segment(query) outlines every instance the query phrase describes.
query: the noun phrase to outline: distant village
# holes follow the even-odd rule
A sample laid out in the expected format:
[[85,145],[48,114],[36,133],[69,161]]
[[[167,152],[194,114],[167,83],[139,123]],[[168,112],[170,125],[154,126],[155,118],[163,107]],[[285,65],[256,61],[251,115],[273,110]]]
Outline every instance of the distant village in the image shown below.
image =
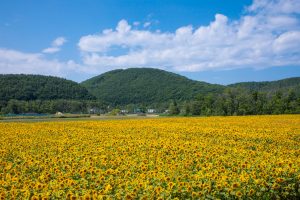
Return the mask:
[[162,112],[157,109],[151,108],[143,109],[139,108],[135,108],[131,110],[127,109],[113,109],[109,112],[106,112],[108,111],[100,108],[94,107],[88,110],[88,114],[99,114],[97,115],[106,114],[121,115],[136,114],[140,115],[145,114],[159,114],[163,113],[168,114],[169,110],[167,110],[167,109]]

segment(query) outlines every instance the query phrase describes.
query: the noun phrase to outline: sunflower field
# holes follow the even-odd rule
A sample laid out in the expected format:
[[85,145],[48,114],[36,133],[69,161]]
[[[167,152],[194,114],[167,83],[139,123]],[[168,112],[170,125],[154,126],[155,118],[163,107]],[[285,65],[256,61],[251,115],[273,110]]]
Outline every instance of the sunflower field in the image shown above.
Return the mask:
[[278,115],[276,116],[225,117],[205,117],[109,120],[44,122],[21,123],[17,122],[0,122],[0,199],[155,199],[300,199],[300,115]]

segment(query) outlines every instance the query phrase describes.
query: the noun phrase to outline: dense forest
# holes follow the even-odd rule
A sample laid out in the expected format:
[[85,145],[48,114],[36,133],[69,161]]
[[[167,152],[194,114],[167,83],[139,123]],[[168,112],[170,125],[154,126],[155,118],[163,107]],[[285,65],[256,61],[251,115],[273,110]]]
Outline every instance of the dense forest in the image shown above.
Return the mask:
[[[54,114],[58,112],[67,113],[96,113],[98,114],[107,112],[107,106],[101,102],[92,100],[70,100],[59,99],[55,100],[35,100],[31,101],[15,100],[10,100],[7,102],[1,100],[0,105],[1,113],[6,114],[10,113],[12,114],[35,113],[39,113]],[[96,107],[96,112],[94,111]]]
[[29,101],[30,100],[50,100],[61,99],[84,100],[91,100],[95,99],[87,90],[87,89],[75,82],[61,78],[49,76],[35,75],[21,75],[0,75],[0,101],[8,101],[12,99]]
[[49,76],[35,75],[13,75],[0,75],[0,113],[12,113],[16,114],[25,113],[54,113],[58,112],[85,113],[91,108],[96,107],[103,107],[103,104],[97,101],[94,96],[89,93],[87,89],[75,82],[61,78]]
[[245,89],[249,91],[256,91],[270,93],[275,93],[280,91],[281,92],[285,93],[289,91],[290,90],[292,90],[297,93],[300,93],[300,78],[298,77],[294,78],[289,78],[276,81],[272,81],[254,82],[244,82],[228,85],[228,87],[235,88],[240,88]]
[[11,113],[19,114],[24,113],[48,113],[50,114],[58,112],[69,113],[91,113],[100,114],[115,111],[119,112],[124,111],[127,113],[143,113],[150,109],[156,113],[163,113],[171,115],[202,115],[206,116],[213,115],[248,115],[267,114],[300,113],[300,78],[292,78],[268,82],[252,82],[232,84],[225,86],[190,80],[182,76],[161,70],[145,68],[134,68],[125,70],[114,70],[88,80],[80,84],[75,82],[60,78],[48,76],[34,75],[0,75],[0,113],[4,114]]
[[276,81],[254,82],[245,82],[228,85],[224,91],[218,94],[214,93],[203,95],[199,95],[192,101],[187,102],[174,106],[174,101],[170,105],[170,114],[195,115],[250,115],[273,114],[283,114],[300,113],[300,78],[288,78]]
[[221,85],[207,83],[198,81],[194,81],[182,76],[169,72],[157,69],[149,68],[131,68],[124,70],[114,70],[92,78],[81,83],[81,85],[87,88],[97,99],[110,104],[114,106],[132,104],[144,104],[148,105],[156,103],[163,104],[169,100],[174,99],[181,102],[187,100],[192,100],[197,95],[204,95],[208,93],[218,93],[223,91],[225,87]]
[[215,115],[222,115],[226,116],[237,115],[251,115],[274,114],[285,114],[300,113],[300,97],[299,93],[296,93],[295,90],[291,89],[284,93],[280,91],[268,92],[262,92],[255,90],[246,90],[242,88],[227,88],[220,94],[215,94],[199,95],[192,101],[186,102],[179,104],[175,101],[171,102],[169,108],[169,114],[176,115],[180,114],[183,115],[202,115],[206,116]]

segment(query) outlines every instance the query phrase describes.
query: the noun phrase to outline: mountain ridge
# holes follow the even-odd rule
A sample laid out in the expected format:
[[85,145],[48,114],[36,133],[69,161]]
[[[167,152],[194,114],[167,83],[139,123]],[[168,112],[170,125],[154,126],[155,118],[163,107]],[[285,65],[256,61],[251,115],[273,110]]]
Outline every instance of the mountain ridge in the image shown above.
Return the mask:
[[229,87],[239,87],[250,90],[267,91],[273,88],[282,89],[284,89],[292,87],[296,89],[300,89],[300,77],[291,77],[289,78],[282,79],[271,81],[262,81],[258,82],[254,81],[244,82],[240,82],[232,84],[226,85]]
[[272,93],[279,91],[284,93],[291,89],[300,95],[300,77],[294,77],[282,79],[274,81],[265,81],[257,82],[253,81],[247,82],[242,82],[226,85],[212,84],[201,81],[193,80],[181,75],[175,73],[153,68],[130,68],[126,69],[118,69],[103,73],[79,83],[63,78],[53,76],[18,74],[0,74],[0,100],[7,101],[11,99],[24,100],[39,100],[64,99],[87,100],[95,99],[106,102],[114,105],[137,104],[167,103],[171,100],[182,101],[188,101],[194,99],[196,95],[217,94],[228,88],[240,88],[251,91],[258,91]]
[[158,69],[150,68],[130,68],[124,70],[120,69],[107,72],[82,82],[80,84],[87,88],[91,93],[99,99],[107,102],[111,102],[116,105],[120,104],[139,103],[161,103],[172,99],[180,101],[191,100],[197,95],[202,94],[220,92],[224,89],[225,86],[192,80],[180,75],[170,72]]

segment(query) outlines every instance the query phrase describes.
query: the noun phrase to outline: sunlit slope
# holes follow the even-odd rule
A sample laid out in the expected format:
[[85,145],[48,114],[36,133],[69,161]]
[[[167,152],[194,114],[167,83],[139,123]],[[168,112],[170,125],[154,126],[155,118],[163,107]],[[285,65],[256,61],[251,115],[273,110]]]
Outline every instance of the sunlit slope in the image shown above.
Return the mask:
[[194,99],[199,94],[218,93],[224,90],[224,86],[191,80],[183,76],[173,73],[157,69],[149,68],[131,68],[124,70],[114,70],[89,79],[80,84],[85,87],[95,96],[102,101],[117,105],[124,105],[134,103],[134,104],[141,103],[147,104],[156,103],[167,103],[171,100],[181,101]]

